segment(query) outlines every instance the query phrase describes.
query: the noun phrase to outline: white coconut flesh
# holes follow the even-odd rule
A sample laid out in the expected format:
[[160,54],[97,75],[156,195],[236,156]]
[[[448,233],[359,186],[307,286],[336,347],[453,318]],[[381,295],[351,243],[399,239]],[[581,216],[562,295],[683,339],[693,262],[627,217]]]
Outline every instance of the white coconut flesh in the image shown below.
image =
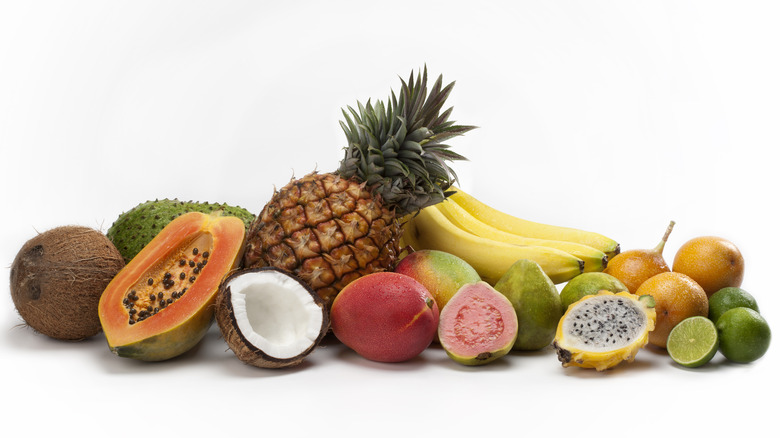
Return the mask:
[[309,291],[293,278],[280,272],[270,271],[258,271],[236,276],[229,283],[231,304],[239,331],[248,342],[271,357],[286,359],[300,355],[316,343],[320,335],[323,323],[323,310],[317,304]]
[[647,322],[647,316],[642,308],[642,304],[628,298],[616,296],[598,296],[583,301],[569,311],[569,315],[563,322],[563,338],[567,348],[595,352],[605,352],[619,349],[631,344],[644,333]]

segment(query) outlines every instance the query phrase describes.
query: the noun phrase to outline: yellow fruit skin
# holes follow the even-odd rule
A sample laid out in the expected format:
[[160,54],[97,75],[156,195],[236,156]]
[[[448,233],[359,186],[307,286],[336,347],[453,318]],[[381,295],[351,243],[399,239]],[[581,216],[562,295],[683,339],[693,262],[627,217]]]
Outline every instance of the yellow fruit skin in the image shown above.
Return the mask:
[[620,245],[612,239],[594,232],[534,222],[516,217],[491,207],[483,203],[459,188],[449,187],[455,192],[450,198],[479,220],[500,230],[522,236],[534,238],[573,242],[589,246],[605,253],[609,259],[620,252]]
[[405,218],[403,243],[408,244],[416,244],[415,250],[430,249],[448,252],[461,258],[474,268],[487,283],[494,285],[516,261],[522,259],[529,259],[537,262],[554,283],[566,282],[583,272],[584,262],[568,253],[553,248],[536,246],[520,246],[476,236],[461,229],[448,220],[434,205],[423,209],[415,216],[409,216]]
[[636,295],[652,295],[655,301],[655,310],[657,314],[656,328],[650,335],[649,339],[650,343],[658,347],[665,348],[668,336],[674,326],[686,318],[694,316],[708,316],[709,308],[707,295],[701,287],[691,278],[683,274],[675,272],[665,272],[652,277],[643,283],[636,291]]
[[492,352],[487,352],[475,357],[466,357],[460,356],[445,350],[446,354],[453,360],[463,365],[472,366],[479,366],[488,364],[507,355],[512,349],[513,342],[512,342],[500,349]]
[[609,295],[623,297],[639,302],[639,296],[625,292],[613,293],[608,291],[601,291],[595,295],[588,295],[572,304],[561,319],[558,326],[553,344],[556,349],[564,367],[574,366],[584,368],[590,368],[602,371],[612,368],[625,361],[632,362],[638,350],[647,345],[648,341],[648,335],[655,329],[656,313],[654,308],[639,303],[639,307],[643,308],[647,318],[647,325],[644,332],[631,344],[618,349],[604,352],[597,352],[587,351],[573,347],[566,342],[563,330],[563,322],[578,304],[598,296]]
[[565,241],[533,238],[526,237],[500,230],[479,220],[458,204],[450,199],[446,199],[434,206],[440,211],[454,224],[465,231],[478,236],[494,240],[517,245],[528,245],[548,247],[562,250],[584,261],[584,272],[600,272],[606,267],[608,259],[605,253],[589,246],[578,243]]

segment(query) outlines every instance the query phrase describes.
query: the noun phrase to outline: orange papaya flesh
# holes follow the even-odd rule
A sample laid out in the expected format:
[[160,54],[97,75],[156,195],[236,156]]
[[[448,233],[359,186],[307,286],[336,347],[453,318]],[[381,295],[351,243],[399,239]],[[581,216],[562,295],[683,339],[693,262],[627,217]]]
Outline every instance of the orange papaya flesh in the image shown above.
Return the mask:
[[241,220],[230,216],[209,215],[193,212],[182,215],[171,222],[120,271],[103,292],[99,305],[100,321],[111,351],[120,356],[149,361],[165,360],[179,355],[191,349],[202,339],[212,322],[214,315],[213,305],[221,280],[237,266],[244,240],[245,227]]

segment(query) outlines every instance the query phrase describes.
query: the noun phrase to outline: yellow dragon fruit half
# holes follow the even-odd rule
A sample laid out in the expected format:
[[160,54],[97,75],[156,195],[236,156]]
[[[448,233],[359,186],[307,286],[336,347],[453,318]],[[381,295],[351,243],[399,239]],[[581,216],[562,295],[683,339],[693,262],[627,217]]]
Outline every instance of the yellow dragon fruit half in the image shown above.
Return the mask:
[[607,291],[601,291],[595,295],[588,295],[571,305],[559,322],[553,344],[559,359],[564,367],[575,366],[585,368],[594,368],[601,371],[614,367],[624,361],[632,362],[639,349],[644,347],[648,341],[648,335],[655,327],[656,313],[654,308],[655,302],[649,294],[641,297],[626,292],[614,293]]

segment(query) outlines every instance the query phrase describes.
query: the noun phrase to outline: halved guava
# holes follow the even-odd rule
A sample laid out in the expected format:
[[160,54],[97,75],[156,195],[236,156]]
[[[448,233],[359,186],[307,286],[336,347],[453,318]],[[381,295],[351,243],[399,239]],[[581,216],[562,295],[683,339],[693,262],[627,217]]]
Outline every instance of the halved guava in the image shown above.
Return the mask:
[[438,331],[440,344],[449,356],[457,362],[466,365],[480,365],[489,363],[507,354],[511,349],[517,337],[518,329],[518,321],[516,313],[510,301],[485,281],[463,285],[445,306],[441,313]]

